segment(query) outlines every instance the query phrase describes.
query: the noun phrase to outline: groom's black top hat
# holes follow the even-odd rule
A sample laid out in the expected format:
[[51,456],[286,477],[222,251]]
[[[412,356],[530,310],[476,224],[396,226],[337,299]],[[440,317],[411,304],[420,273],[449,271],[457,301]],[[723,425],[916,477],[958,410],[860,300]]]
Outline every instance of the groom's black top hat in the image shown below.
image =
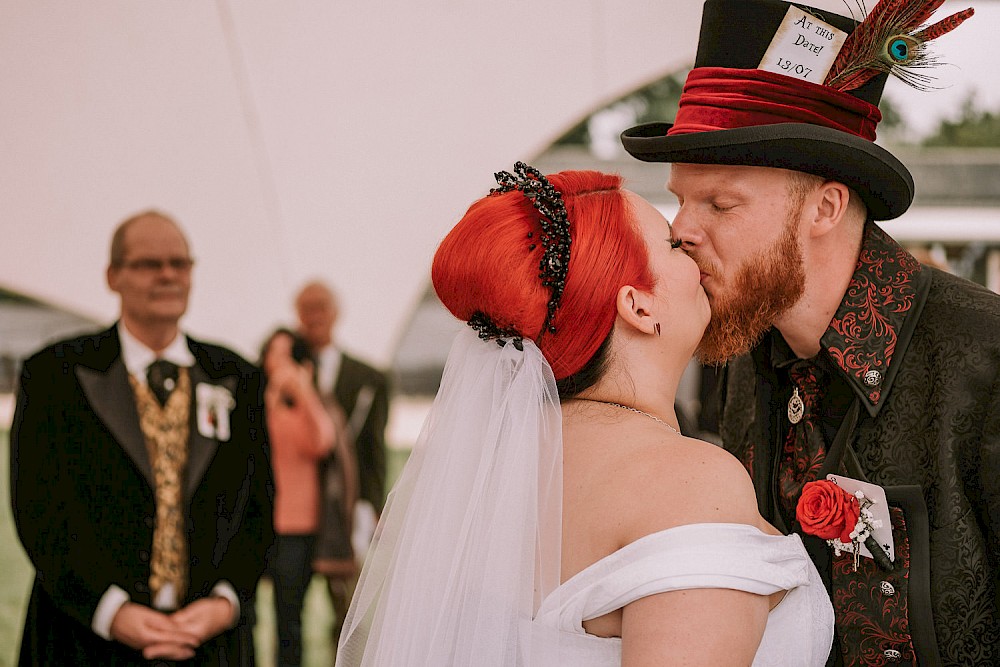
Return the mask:
[[924,0],[882,0],[862,25],[853,19],[803,5],[794,5],[778,0],[706,0],[704,7],[696,61],[684,86],[675,123],[645,123],[622,133],[623,145],[630,154],[643,161],[765,166],[795,170],[842,182],[858,192],[876,221],[899,217],[911,204],[914,192],[911,174],[897,158],[873,141],[881,114],[877,108],[889,71],[918,86],[926,77],[905,67],[928,65],[922,44],[954,27],[972,13],[969,9],[932,27],[951,22],[942,31],[918,30],[933,10]]

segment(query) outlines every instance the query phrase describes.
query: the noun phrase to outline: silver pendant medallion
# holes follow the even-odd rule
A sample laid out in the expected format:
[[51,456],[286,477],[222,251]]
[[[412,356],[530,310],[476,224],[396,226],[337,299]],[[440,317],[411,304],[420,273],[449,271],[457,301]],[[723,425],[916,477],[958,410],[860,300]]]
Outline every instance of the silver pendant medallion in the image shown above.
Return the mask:
[[791,424],[797,424],[802,419],[804,412],[804,404],[799,394],[798,388],[795,388],[793,394],[789,400],[787,411],[788,418]]

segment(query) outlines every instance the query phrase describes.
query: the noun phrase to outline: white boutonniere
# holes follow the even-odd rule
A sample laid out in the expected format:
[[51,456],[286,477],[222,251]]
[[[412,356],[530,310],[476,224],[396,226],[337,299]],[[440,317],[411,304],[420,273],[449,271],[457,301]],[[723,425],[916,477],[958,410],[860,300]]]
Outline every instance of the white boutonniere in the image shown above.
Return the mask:
[[196,387],[197,419],[198,430],[201,435],[221,441],[228,441],[230,437],[230,412],[237,405],[231,392],[224,386],[205,383],[199,383]]

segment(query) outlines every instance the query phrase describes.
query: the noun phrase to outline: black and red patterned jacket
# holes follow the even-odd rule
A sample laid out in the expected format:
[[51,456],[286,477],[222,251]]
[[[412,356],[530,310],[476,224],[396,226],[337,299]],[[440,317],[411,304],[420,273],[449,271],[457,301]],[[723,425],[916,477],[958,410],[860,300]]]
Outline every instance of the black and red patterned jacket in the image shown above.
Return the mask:
[[[983,287],[920,264],[875,224],[868,223],[856,271],[840,307],[823,338],[816,363],[834,387],[825,416],[827,456],[814,476],[821,479],[831,472],[865,479],[886,488],[892,516],[896,554],[895,571],[885,572],[863,557],[856,573],[849,553],[838,557],[818,537],[803,537],[830,589],[837,616],[837,636],[830,664],[859,665],[1000,665],[1000,343],[1000,296]],[[777,331],[771,331],[752,352],[727,364],[723,386],[721,433],[725,447],[742,460],[753,476],[762,516],[788,531],[798,530],[794,520],[778,509],[778,465],[788,426],[787,406],[792,390],[784,365],[790,352]]]

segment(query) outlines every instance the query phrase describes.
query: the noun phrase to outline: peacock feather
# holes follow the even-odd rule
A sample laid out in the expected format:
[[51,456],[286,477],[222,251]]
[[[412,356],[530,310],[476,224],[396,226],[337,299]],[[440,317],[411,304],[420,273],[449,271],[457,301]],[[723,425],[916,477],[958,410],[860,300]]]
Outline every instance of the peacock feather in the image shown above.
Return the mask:
[[844,91],[855,90],[881,72],[888,72],[915,88],[927,89],[933,78],[920,70],[933,65],[937,62],[927,48],[928,42],[956,28],[975,12],[971,7],[928,26],[923,26],[935,11],[943,4],[944,0],[881,0],[847,38],[825,80],[825,85]]

